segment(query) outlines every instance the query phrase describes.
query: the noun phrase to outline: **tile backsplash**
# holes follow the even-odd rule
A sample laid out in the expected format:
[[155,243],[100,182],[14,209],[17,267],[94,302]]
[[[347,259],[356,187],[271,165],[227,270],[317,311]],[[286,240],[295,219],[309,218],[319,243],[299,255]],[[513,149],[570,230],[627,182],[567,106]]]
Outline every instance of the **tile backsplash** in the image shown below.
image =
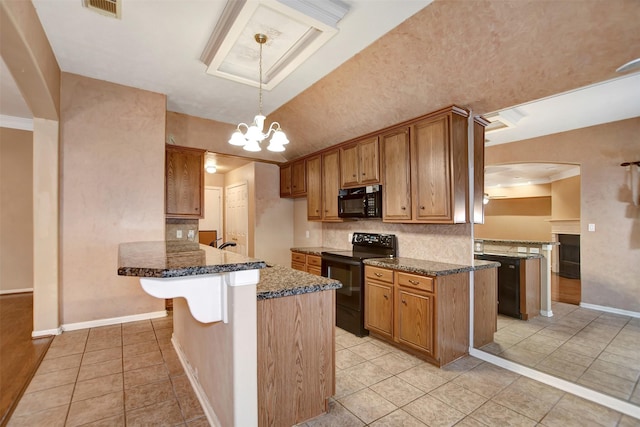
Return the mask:
[[171,241],[198,242],[199,220],[197,219],[190,219],[166,218],[165,235],[165,241]]

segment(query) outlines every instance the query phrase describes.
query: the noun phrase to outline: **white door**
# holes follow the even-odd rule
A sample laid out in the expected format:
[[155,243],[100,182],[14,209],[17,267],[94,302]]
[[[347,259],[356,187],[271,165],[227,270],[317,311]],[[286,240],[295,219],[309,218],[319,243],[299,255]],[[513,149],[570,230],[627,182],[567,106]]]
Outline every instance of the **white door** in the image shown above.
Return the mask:
[[222,187],[205,187],[204,194],[204,203],[205,205],[204,218],[199,220],[199,230],[204,231],[209,231],[216,230],[218,239],[222,239],[224,236],[223,229],[222,212]]
[[248,252],[248,187],[245,181],[244,183],[227,186],[225,190],[225,203],[226,207],[225,214],[225,242],[235,242],[237,246],[228,248],[234,252],[247,256]]

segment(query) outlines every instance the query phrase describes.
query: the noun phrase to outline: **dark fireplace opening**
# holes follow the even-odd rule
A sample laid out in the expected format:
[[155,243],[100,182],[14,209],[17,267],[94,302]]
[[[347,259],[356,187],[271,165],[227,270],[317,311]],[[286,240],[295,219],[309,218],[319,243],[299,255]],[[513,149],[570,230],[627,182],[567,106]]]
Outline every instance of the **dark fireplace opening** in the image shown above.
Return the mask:
[[565,234],[561,234],[557,236],[560,243],[559,250],[559,270],[558,274],[562,277],[574,279],[580,279],[580,235]]

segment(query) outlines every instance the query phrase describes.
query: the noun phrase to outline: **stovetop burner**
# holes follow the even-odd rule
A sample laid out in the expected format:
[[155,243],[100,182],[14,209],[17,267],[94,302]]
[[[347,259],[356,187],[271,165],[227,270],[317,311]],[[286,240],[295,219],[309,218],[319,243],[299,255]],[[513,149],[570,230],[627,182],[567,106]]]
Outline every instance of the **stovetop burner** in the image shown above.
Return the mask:
[[397,240],[395,235],[387,234],[362,233],[358,232],[353,234],[352,241],[352,250],[334,251],[328,251],[322,252],[322,255],[331,255],[354,259],[381,258],[392,258],[397,256]]

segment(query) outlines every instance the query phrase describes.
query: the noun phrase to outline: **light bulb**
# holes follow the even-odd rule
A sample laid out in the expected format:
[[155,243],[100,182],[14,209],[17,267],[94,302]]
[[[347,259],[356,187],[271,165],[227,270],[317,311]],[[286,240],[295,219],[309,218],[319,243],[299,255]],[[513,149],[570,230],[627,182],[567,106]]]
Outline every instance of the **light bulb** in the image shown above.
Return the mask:
[[244,145],[243,149],[247,151],[254,152],[262,151],[261,150],[260,146],[257,140],[253,139],[251,139]]
[[247,142],[244,136],[240,130],[236,130],[232,135],[229,141],[230,145],[240,146],[244,146]]

